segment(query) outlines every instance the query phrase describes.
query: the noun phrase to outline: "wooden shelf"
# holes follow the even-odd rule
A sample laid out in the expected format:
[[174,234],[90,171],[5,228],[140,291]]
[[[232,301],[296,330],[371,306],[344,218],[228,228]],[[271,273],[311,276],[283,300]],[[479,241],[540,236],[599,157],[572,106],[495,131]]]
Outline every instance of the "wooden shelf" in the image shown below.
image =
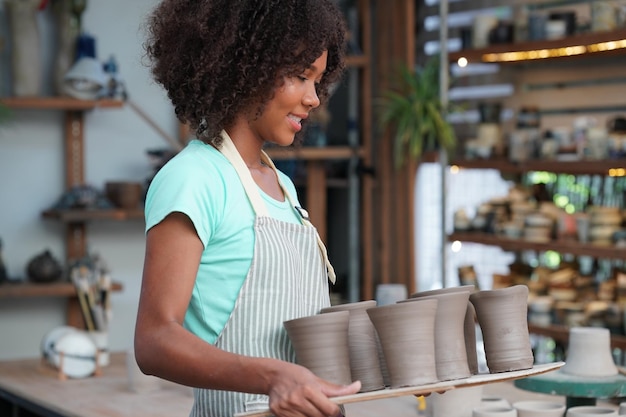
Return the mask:
[[47,210],[42,213],[42,217],[69,223],[74,222],[80,222],[92,220],[110,220],[121,221],[135,219],[144,219],[144,211],[140,209],[131,210],[113,209],[94,210],[90,209],[73,209],[71,210]]
[[346,67],[350,68],[351,67],[356,67],[360,68],[365,67],[369,65],[369,57],[364,55],[354,55],[350,56],[347,56],[346,59],[345,64],[346,62]]
[[101,100],[81,100],[68,97],[7,97],[0,98],[0,102],[6,106],[13,109],[31,109],[54,110],[75,110],[80,111],[85,110],[89,110],[97,108],[123,108],[124,102],[120,100],[103,99]]
[[495,169],[505,173],[510,173],[521,174],[533,171],[546,171],[555,173],[559,173],[579,175],[610,175],[612,169],[626,168],[626,159],[589,160],[571,161],[545,160],[532,160],[524,162],[515,163],[505,159],[476,159],[470,160],[461,159],[452,161],[450,165],[455,165],[462,168],[475,169]]
[[510,64],[521,63],[531,61],[543,61],[547,59],[569,59],[579,57],[622,55],[626,54],[626,48],[622,44],[626,38],[626,29],[621,28],[613,31],[597,32],[581,34],[553,40],[530,41],[508,44],[501,44],[491,45],[485,48],[463,50],[449,54],[449,58],[450,62],[456,62],[460,58],[464,57],[470,62],[492,62],[487,58],[492,54],[513,53],[542,50],[549,50],[573,47],[594,45],[613,41],[620,42],[619,48],[596,52],[590,52],[588,47],[587,51],[580,54],[568,56],[552,58],[529,59],[511,62],[504,61],[499,63],[506,64]]
[[612,259],[623,259],[626,252],[625,248],[613,246],[604,246],[581,243],[577,241],[560,241],[556,240],[545,243],[540,243],[532,242],[521,239],[513,239],[480,232],[465,232],[461,233],[453,233],[448,236],[448,241],[456,241],[476,243],[500,247],[504,250],[511,251],[515,251],[532,250],[541,252],[550,251],[581,256],[589,256],[597,258]]
[[[0,298],[48,297],[72,297],[76,296],[76,291],[73,284],[65,282],[57,282],[55,283],[38,283],[15,283],[17,284],[6,283],[0,285]],[[117,292],[121,291],[124,286],[120,283],[114,282],[112,285],[112,291]]]
[[348,159],[353,156],[362,157],[364,153],[363,148],[353,148],[346,146],[331,146],[327,147],[288,147],[284,148],[278,147],[267,148],[266,151],[271,158],[277,160],[293,159],[308,160],[334,160]]

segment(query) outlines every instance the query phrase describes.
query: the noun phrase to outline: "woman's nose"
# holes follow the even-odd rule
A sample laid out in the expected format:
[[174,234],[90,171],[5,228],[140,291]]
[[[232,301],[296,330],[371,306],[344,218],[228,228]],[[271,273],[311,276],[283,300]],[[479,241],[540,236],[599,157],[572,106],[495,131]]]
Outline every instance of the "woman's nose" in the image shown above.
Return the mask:
[[311,108],[315,108],[319,106],[320,104],[320,100],[317,94],[317,90],[315,85],[309,88],[308,88],[303,98],[303,102],[308,106],[311,106]]

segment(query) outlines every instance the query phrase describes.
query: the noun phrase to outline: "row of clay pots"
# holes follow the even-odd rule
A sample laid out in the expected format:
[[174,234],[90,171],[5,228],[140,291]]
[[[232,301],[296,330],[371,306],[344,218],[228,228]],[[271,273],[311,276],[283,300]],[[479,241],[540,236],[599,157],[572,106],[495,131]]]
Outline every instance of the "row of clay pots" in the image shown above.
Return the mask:
[[363,393],[388,387],[395,388],[466,378],[478,372],[476,349],[475,317],[482,330],[487,365],[491,373],[504,372],[532,368],[534,360],[531,348],[526,318],[528,287],[521,285],[494,290],[472,292],[475,287],[468,285],[416,293],[394,304],[377,306],[374,300],[338,305],[326,308],[316,315],[287,321],[283,324],[295,350],[298,363],[308,368],[320,377],[339,384],[347,384],[354,380],[361,380]]

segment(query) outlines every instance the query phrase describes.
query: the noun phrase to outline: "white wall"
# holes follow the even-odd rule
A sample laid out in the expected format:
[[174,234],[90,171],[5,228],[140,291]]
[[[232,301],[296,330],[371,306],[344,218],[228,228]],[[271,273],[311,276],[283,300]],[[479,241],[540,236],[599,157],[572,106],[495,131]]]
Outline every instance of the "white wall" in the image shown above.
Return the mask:
[[[64,190],[63,141],[63,113],[55,111],[14,111],[12,122],[0,128],[0,237],[4,244],[4,259],[11,277],[25,277],[25,265],[35,255],[48,248],[59,259],[65,259],[63,225],[40,217],[41,211],[54,204]],[[172,136],[177,135],[177,126],[171,106],[163,91],[151,81],[149,70],[141,63],[143,35],[140,26],[147,12],[158,0],[91,0],[83,17],[83,28],[97,39],[97,58],[105,61],[112,53],[116,57],[122,77],[125,81],[131,98]],[[88,184],[102,189],[106,181],[122,179],[142,182],[153,173],[145,150],[167,147],[167,143],[127,106],[121,109],[104,109],[86,113],[85,173]],[[123,284],[125,290],[114,294],[112,301],[114,316],[110,331],[110,346],[112,350],[124,350],[131,346],[139,291],[144,250],[143,221],[128,222],[97,222],[88,225],[88,244],[90,252],[99,254],[109,265],[113,278]],[[64,298],[35,298],[31,299],[0,299],[0,360],[38,356],[41,338],[49,330],[65,323]],[[42,39],[45,45],[50,35],[45,16],[42,16]],[[44,52],[48,62],[52,53],[48,48]]]

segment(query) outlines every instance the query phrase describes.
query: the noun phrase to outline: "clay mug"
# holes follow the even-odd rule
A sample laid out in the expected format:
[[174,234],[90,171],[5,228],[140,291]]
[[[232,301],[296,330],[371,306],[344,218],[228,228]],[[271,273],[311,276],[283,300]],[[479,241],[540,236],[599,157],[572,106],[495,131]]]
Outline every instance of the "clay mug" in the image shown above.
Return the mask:
[[348,311],[350,315],[349,317],[348,338],[350,357],[350,366],[352,379],[361,381],[362,386],[360,392],[366,392],[381,389],[385,387],[380,365],[379,350],[377,337],[375,328],[366,311],[368,308],[372,308],[376,306],[376,300],[367,300],[358,302],[339,304],[321,309],[322,314],[339,311]]
[[563,417],[567,406],[559,402],[543,400],[529,400],[527,401],[519,401],[514,403],[513,406],[517,411],[519,417]]
[[[464,321],[464,331],[463,329],[468,367],[472,375],[478,374],[477,340],[476,335],[476,315],[474,307],[468,299]],[[409,298],[415,298],[453,292],[466,292],[470,293],[474,292],[476,287],[471,284],[465,285],[451,287],[447,287],[439,289],[422,291],[411,294]]]
[[434,299],[426,299],[409,302],[385,305],[368,309],[367,312],[377,331],[385,360],[386,368],[388,370],[391,388],[397,388],[437,382],[435,358],[434,326],[438,300]]
[[478,320],[483,336],[483,341],[487,365],[491,374],[496,373],[533,368],[534,358],[530,342],[530,337],[528,329],[527,314],[528,287],[524,285],[514,285],[514,286],[490,290],[483,290],[470,294],[470,300],[476,310]]
[[568,409],[566,413],[566,417],[593,417],[604,416],[602,417],[618,416],[617,410],[610,408],[606,407],[594,406],[576,406]]
[[285,321],[283,324],[294,349],[297,363],[307,368],[319,377],[340,385],[346,385],[352,383],[350,367],[348,333],[350,312],[346,311],[337,311],[323,314],[312,315]]
[[472,417],[517,417],[517,412],[514,408],[510,407],[506,407],[502,406],[503,407],[478,407],[473,409],[472,413]]
[[470,291],[455,291],[453,292],[443,292],[413,297],[403,301],[409,303],[421,300],[434,299],[438,300],[434,333],[436,354],[435,355],[437,375],[439,381],[443,381],[467,378],[472,375],[469,368],[465,340],[464,327]]

